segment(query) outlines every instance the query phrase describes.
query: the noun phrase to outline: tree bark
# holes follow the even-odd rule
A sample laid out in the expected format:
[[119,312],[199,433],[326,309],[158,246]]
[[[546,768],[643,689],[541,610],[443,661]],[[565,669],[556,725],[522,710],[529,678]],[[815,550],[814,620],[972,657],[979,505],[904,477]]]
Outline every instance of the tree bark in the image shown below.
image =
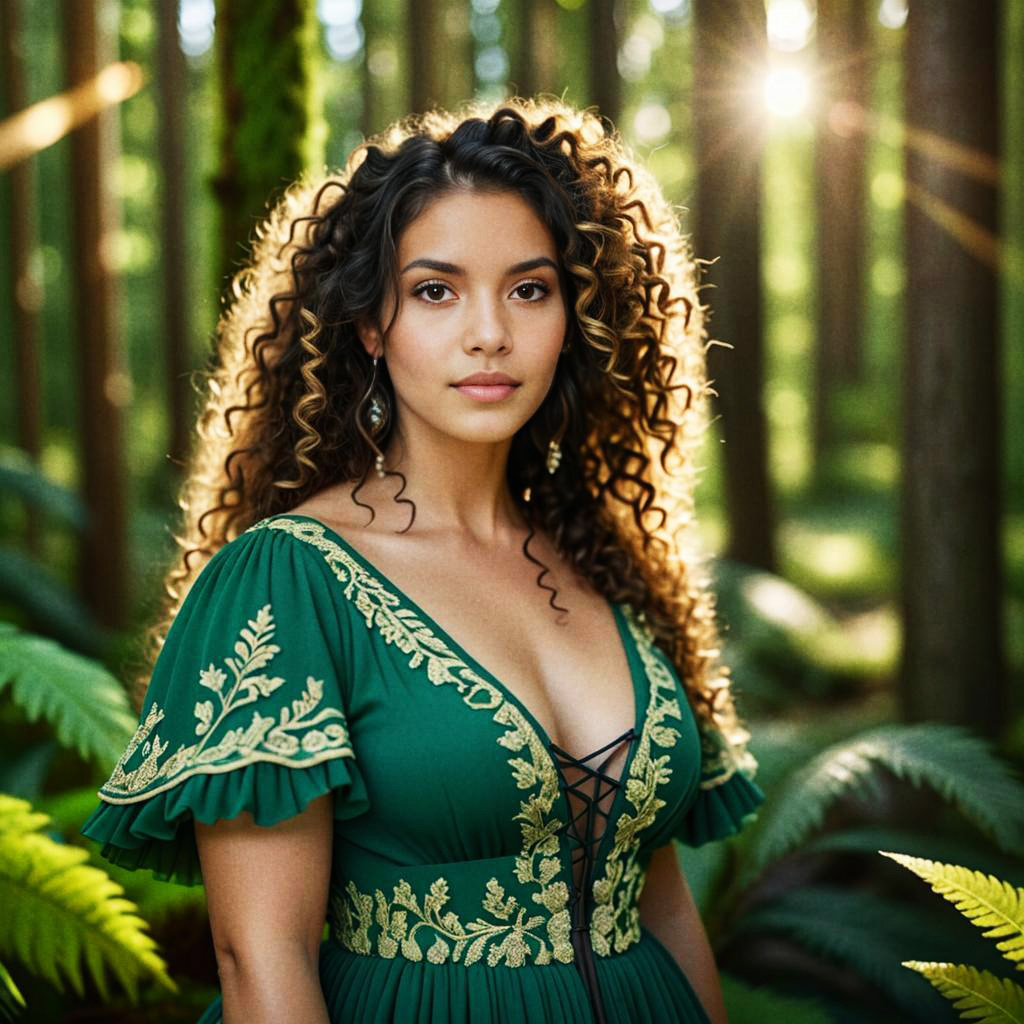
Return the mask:
[[835,440],[830,414],[837,386],[858,380],[862,369],[864,231],[866,138],[861,126],[868,99],[868,13],[860,0],[818,0],[817,36],[819,65],[821,69],[820,104],[815,151],[818,320],[813,407],[813,441],[816,469]]
[[618,0],[589,0],[589,33],[590,37],[589,84],[590,102],[597,105],[599,115],[617,125],[622,110],[622,81],[618,69],[619,38],[623,27],[624,13]]
[[[35,247],[34,219],[36,194],[32,162],[24,160],[9,169],[10,197],[10,287],[13,305],[12,313],[17,443],[33,460],[39,460],[42,442],[42,407],[41,376],[38,341],[38,313],[42,300],[42,287],[32,267],[32,254]],[[27,107],[20,0],[3,0],[0,4],[0,34],[3,57],[3,83],[8,113],[12,114]],[[27,521],[29,548],[35,550],[38,546],[38,519],[30,514]]]
[[519,0],[517,7],[517,44],[511,77],[516,90],[521,96],[532,96],[543,91],[556,91],[558,54],[557,49],[557,12],[555,0]]
[[219,204],[221,220],[221,288],[244,262],[252,233],[285,188],[305,171],[323,168],[326,133],[319,76],[319,31],[314,0],[218,0],[216,46],[221,105],[220,167],[213,185]]
[[443,104],[445,92],[441,64],[441,56],[444,37],[442,15],[444,8],[443,0],[408,0],[408,34],[410,110],[414,112],[424,112],[432,106]]
[[712,304],[711,337],[733,347],[712,346],[708,352],[709,375],[718,394],[713,403],[720,416],[723,439],[723,475],[729,534],[725,553],[729,558],[773,571],[775,564],[773,499],[768,468],[767,427],[763,404],[765,386],[762,288],[760,259],[762,118],[750,95],[750,67],[761,64],[767,45],[765,12],[761,0],[694,0],[694,121],[697,159],[695,213],[696,255],[702,259],[719,260],[704,274],[705,298]]
[[[106,109],[71,133],[72,283],[78,333],[75,343],[79,356],[82,491],[89,516],[78,561],[81,595],[103,625],[117,627],[124,624],[126,567],[127,563],[120,406],[126,402],[129,384],[121,364],[117,338],[116,280],[111,267],[110,242],[117,228],[118,209],[109,176],[119,148],[116,109]],[[91,79],[115,57],[115,42],[102,28],[110,23],[102,9],[107,0],[81,0],[64,6],[67,76],[70,87]]]
[[186,68],[178,31],[178,0],[159,0],[158,9],[159,151],[163,180],[161,223],[164,335],[167,380],[168,450],[172,461],[180,465],[189,453],[190,390],[188,382],[190,338],[189,307],[185,277],[186,258],[184,181],[185,173],[184,119],[186,84]]
[[[963,723],[993,737],[1006,725],[1009,701],[1003,658],[1000,520],[1001,394],[999,383],[999,214],[1000,104],[999,100],[1001,3],[982,4],[911,4],[906,43],[906,104],[908,131],[906,154],[907,326],[903,378],[902,603],[904,637],[901,672],[902,711],[909,720],[934,719]],[[948,154],[968,154],[970,161],[951,160]]]

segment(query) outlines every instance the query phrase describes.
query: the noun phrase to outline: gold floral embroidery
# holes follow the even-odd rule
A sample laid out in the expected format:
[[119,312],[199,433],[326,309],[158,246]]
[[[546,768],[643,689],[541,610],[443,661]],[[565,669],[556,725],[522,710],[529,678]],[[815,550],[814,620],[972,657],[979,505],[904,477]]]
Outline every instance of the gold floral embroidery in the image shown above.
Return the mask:
[[664,802],[656,795],[657,787],[671,778],[668,753],[654,756],[651,745],[668,750],[674,746],[680,735],[679,730],[663,723],[666,717],[682,719],[674,679],[665,664],[656,657],[651,640],[633,612],[627,608],[627,623],[645,668],[649,686],[649,698],[645,719],[626,781],[626,796],[636,813],[622,813],[617,822],[613,846],[607,857],[604,876],[595,882],[593,889],[594,909],[591,919],[591,940],[595,952],[602,956],[623,952],[641,938],[641,932],[637,902],[645,879],[637,858],[640,843],[639,834],[653,823]]
[[[260,704],[286,683],[282,677],[271,677],[261,672],[281,650],[273,641],[275,628],[271,605],[267,603],[241,630],[233,654],[223,660],[230,674],[212,664],[199,672],[199,685],[212,694],[211,698],[197,701],[193,710],[197,743],[181,746],[166,758],[169,742],[161,740],[156,730],[165,717],[165,711],[154,701],[98,796],[108,803],[125,804],[147,799],[197,774],[218,774],[258,762],[269,762],[290,767],[306,767],[329,759],[353,755],[341,709],[329,707],[316,711],[323,699],[324,683],[309,676],[302,696],[277,712],[277,717],[262,715],[254,709],[250,724],[222,728],[239,709],[251,704]],[[129,771],[126,767],[141,746],[141,762]]]
[[[520,805],[521,848],[513,870],[520,884],[537,887],[530,898],[547,911],[547,917],[527,917],[523,907],[514,920],[496,911],[501,906],[490,883],[480,903],[492,921],[479,920],[463,926],[452,912],[439,918],[438,892],[447,897],[447,880],[437,878],[421,905],[402,880],[391,901],[377,892],[378,953],[418,960],[419,946],[396,936],[406,927],[409,913],[419,918],[413,930],[423,927],[433,930],[437,938],[427,955],[438,958],[451,941],[453,961],[473,949],[476,960],[486,951],[488,965],[521,966],[531,954],[533,965],[573,961],[567,884],[555,878],[561,870],[558,820],[550,816],[559,791],[556,769],[538,736],[520,710],[498,688],[474,672],[423,622],[343,548],[327,536],[321,523],[272,517],[249,528],[281,530],[317,549],[367,624],[408,657],[409,668],[425,667],[428,679],[436,686],[453,685],[469,708],[491,712],[493,720],[506,728],[497,741],[508,750],[527,756],[509,758],[518,789],[531,791]],[[342,942],[356,952],[370,952],[369,932],[374,898],[350,885],[346,891],[350,905],[334,905]],[[527,940],[537,943],[535,953]],[[543,925],[546,936],[537,933]]]
[[[408,882],[402,880],[393,888],[393,898],[389,901],[379,888],[372,897],[362,892],[350,880],[345,891],[346,899],[337,891],[332,898],[332,912],[342,944],[354,952],[366,955],[373,951],[369,931],[374,921],[378,924],[377,951],[382,958],[393,959],[400,953],[407,959],[420,962],[424,954],[414,935],[423,927],[435,936],[425,956],[430,963],[460,962],[467,967],[481,960],[486,948],[488,965],[494,967],[503,961],[510,967],[522,966],[530,954],[529,939],[538,940],[535,932],[547,922],[544,915],[525,916],[527,912],[512,895],[506,898],[504,890],[494,877],[488,881],[482,906],[497,922],[478,918],[464,926],[456,913],[442,911],[449,898],[448,880],[439,877],[431,885],[421,905]],[[551,962],[551,958],[536,956],[534,964]],[[554,904],[553,894],[550,890],[547,897]]]

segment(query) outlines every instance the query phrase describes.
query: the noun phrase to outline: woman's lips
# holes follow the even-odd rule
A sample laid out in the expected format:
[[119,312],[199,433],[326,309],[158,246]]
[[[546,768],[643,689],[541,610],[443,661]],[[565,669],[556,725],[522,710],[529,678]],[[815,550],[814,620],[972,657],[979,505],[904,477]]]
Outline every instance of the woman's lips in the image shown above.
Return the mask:
[[467,397],[480,402],[496,402],[505,399],[516,390],[517,385],[507,384],[487,384],[473,383],[469,384],[454,385],[456,390]]

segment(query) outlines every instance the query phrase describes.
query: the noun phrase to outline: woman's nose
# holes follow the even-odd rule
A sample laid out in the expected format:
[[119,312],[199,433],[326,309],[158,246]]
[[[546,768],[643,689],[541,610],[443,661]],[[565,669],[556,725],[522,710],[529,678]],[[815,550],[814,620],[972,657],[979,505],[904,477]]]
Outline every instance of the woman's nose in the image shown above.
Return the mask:
[[490,354],[511,350],[511,337],[504,313],[499,303],[489,300],[478,302],[470,311],[470,320],[466,332],[466,351],[479,351]]

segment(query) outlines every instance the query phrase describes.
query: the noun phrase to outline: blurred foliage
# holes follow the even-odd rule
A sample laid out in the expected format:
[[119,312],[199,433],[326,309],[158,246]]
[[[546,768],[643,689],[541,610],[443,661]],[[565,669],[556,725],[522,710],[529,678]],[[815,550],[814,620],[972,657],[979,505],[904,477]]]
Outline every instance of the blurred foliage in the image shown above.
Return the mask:
[[[816,727],[805,725],[775,736],[765,723],[755,724],[752,748],[761,763],[759,781],[767,795],[756,820],[730,841],[696,849],[679,847],[681,860],[705,920],[723,973],[783,998],[810,999],[835,1022],[871,1020],[880,1024],[933,1024],[950,1016],[941,997],[918,976],[901,966],[913,956],[936,962],[970,961],[989,970],[998,958],[969,930],[959,930],[878,861],[878,851],[899,849],[911,857],[942,857],[1018,882],[1024,880],[1024,783],[1017,772],[993,752],[988,743],[956,727],[928,723],[912,726],[885,724],[861,730],[816,748]],[[733,1023],[787,1021],[786,1010],[746,1009],[739,996],[729,1012]],[[850,730],[848,721],[833,728]]]

